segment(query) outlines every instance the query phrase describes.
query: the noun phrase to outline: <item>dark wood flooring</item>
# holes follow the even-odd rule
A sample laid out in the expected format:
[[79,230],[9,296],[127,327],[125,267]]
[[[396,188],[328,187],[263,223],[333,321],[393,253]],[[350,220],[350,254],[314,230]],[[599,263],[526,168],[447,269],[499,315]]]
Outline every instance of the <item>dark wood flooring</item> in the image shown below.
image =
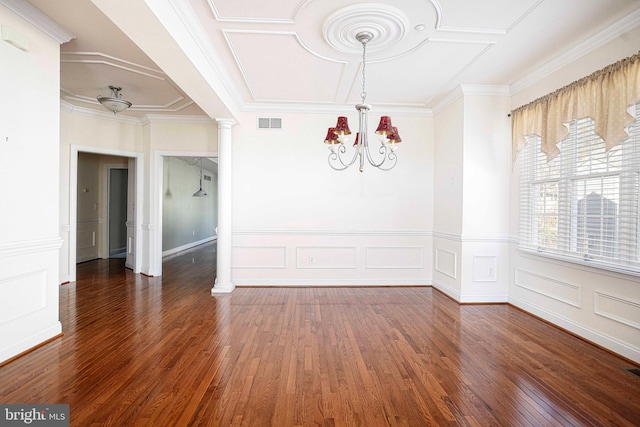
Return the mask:
[[71,426],[388,426],[551,426],[632,426],[640,424],[640,378],[626,371],[634,365],[507,305],[459,305],[431,288],[238,288],[232,294],[213,297],[209,294],[214,280],[215,246],[208,245],[165,259],[163,277],[148,278],[124,269],[122,260],[101,260],[78,265],[77,282],[61,286],[60,314],[65,335],[0,368],[0,403],[70,403]]

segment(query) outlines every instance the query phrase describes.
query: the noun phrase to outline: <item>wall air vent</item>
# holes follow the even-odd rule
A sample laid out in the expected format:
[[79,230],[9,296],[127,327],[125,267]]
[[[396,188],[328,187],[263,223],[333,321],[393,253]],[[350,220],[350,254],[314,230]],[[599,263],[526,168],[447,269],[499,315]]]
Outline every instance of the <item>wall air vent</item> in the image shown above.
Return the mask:
[[258,129],[281,129],[282,127],[282,119],[280,118],[258,118]]
[[640,377],[640,369],[634,368],[630,368],[632,369],[627,369],[627,371],[639,377]]
[[206,181],[211,181],[212,179],[212,177],[208,175],[203,175],[203,179]]

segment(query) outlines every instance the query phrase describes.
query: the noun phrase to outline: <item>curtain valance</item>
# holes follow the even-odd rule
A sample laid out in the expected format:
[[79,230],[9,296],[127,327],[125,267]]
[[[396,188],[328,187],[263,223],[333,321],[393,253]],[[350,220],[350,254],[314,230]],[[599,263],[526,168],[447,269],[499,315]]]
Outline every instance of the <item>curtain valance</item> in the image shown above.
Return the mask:
[[557,144],[568,135],[568,129],[564,124],[577,119],[589,117],[594,120],[596,133],[605,141],[607,150],[619,144],[628,136],[624,129],[636,120],[629,107],[640,100],[640,53],[607,66],[603,69],[545,96],[512,111],[512,128],[513,160],[526,144],[526,135],[536,135],[542,138],[541,149],[550,161],[560,153]]

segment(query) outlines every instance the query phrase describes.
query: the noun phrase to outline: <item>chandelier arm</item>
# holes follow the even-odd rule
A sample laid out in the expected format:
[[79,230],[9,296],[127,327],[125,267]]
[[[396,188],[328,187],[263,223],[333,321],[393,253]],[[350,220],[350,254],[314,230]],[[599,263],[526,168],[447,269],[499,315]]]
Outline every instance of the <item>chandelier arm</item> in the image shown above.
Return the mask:
[[387,159],[387,151],[389,151],[385,146],[381,146],[379,150],[380,153],[383,154],[382,160],[378,163],[374,160],[372,156],[368,147],[367,146],[366,154],[368,162],[373,166],[377,168],[379,168],[384,164]]
[[335,151],[331,152],[328,158],[328,161],[331,168],[338,171],[347,169],[349,167],[354,163],[357,157],[358,151],[354,149],[354,155],[351,160],[347,164],[343,159],[342,155],[346,153],[347,149],[343,142],[341,143],[339,148]]
[[[386,171],[388,171],[392,169],[396,166],[397,160],[397,155],[392,151],[385,148],[387,152],[386,155],[384,159],[378,166],[374,165],[374,167],[376,167],[381,170]],[[389,159],[389,163],[385,162]],[[388,164],[391,166],[384,166]]]

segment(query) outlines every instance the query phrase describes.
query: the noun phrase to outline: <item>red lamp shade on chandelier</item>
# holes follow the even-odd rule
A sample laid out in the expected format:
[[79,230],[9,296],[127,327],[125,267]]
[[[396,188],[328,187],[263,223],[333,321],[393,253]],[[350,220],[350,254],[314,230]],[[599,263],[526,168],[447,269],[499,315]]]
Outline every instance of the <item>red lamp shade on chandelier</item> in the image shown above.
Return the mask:
[[328,131],[327,135],[324,142],[327,144],[332,144],[330,145],[336,144],[340,144],[339,137],[339,136],[336,132],[336,128],[329,128]]
[[339,135],[349,135],[352,133],[351,132],[348,125],[348,118],[345,116],[339,116],[338,119],[335,129],[335,133]]
[[382,116],[379,123],[378,127],[375,132],[376,132],[376,134],[384,135],[388,135],[393,133],[393,127],[392,125],[390,116]]

